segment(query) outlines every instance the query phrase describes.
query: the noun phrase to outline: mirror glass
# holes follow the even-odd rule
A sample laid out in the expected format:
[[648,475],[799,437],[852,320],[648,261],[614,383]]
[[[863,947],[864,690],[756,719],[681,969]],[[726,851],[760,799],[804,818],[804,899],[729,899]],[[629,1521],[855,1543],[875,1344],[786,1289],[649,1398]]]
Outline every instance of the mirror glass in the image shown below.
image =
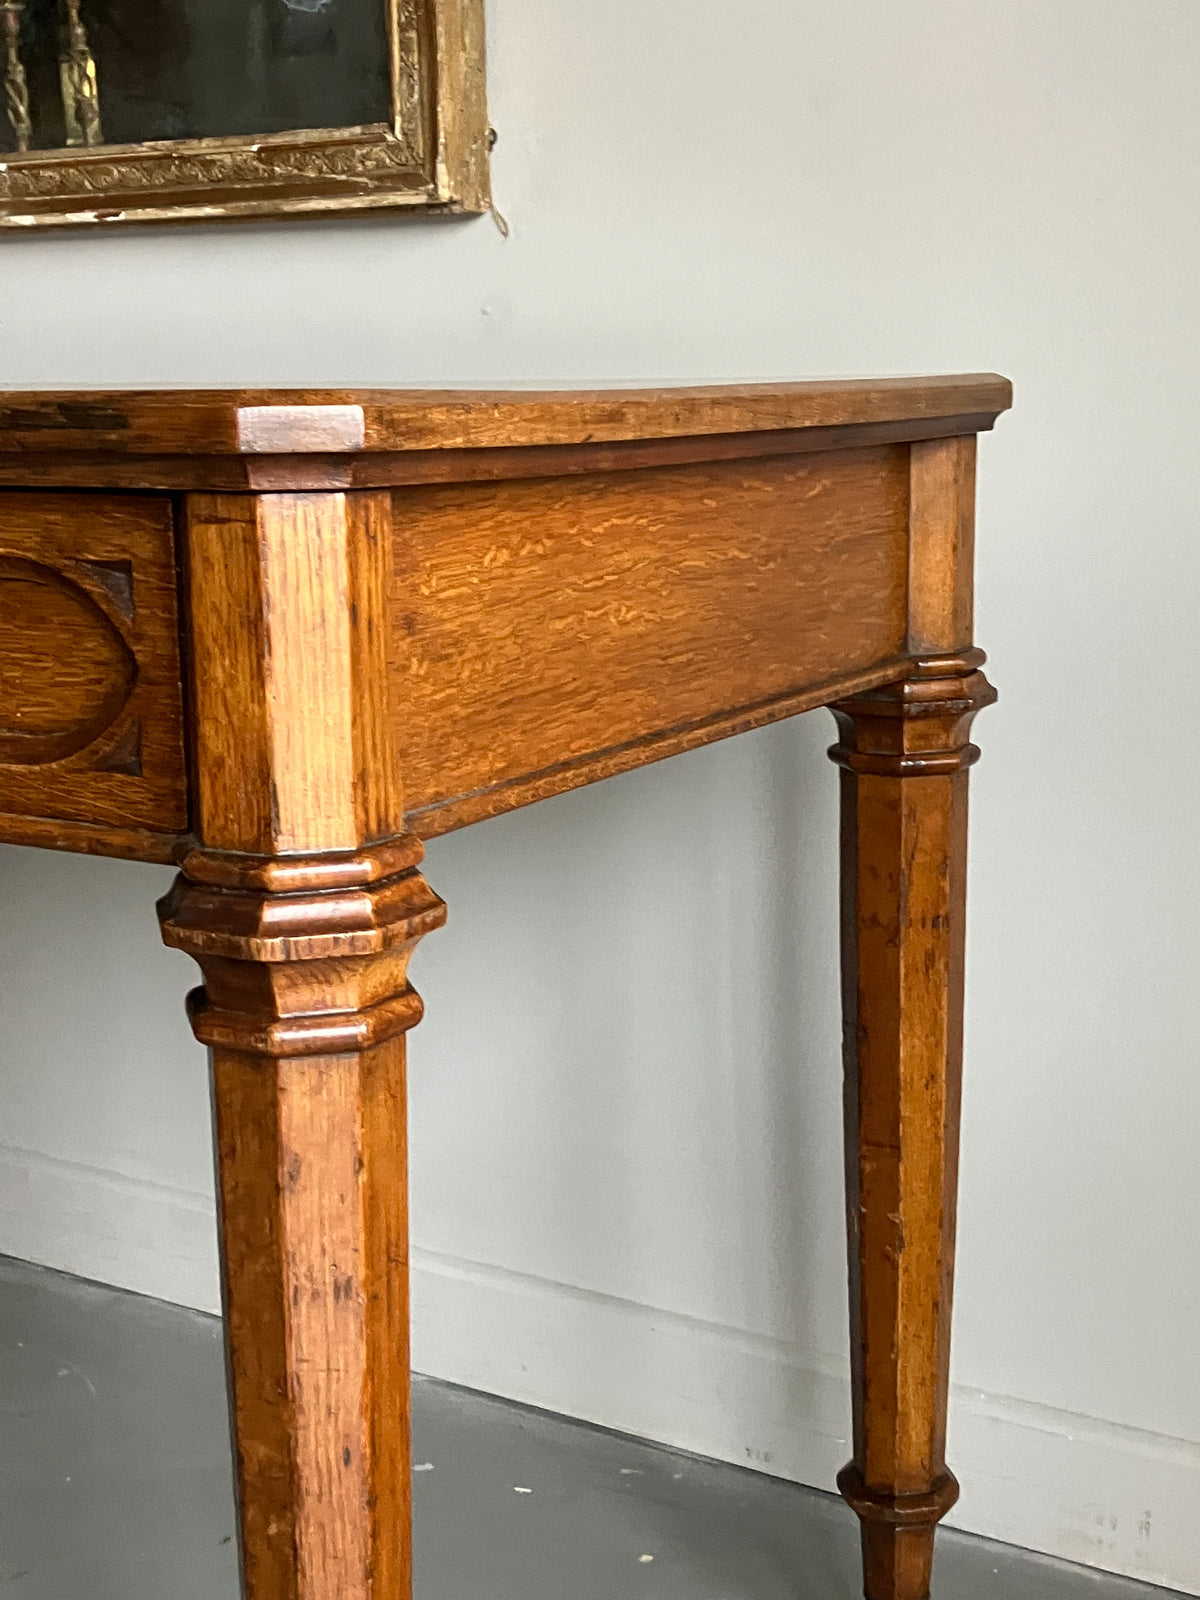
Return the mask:
[[4,115],[0,117],[0,145],[10,151],[260,135],[311,129],[337,129],[390,123],[392,98],[387,0],[24,0],[24,4],[0,3],[4,73]]

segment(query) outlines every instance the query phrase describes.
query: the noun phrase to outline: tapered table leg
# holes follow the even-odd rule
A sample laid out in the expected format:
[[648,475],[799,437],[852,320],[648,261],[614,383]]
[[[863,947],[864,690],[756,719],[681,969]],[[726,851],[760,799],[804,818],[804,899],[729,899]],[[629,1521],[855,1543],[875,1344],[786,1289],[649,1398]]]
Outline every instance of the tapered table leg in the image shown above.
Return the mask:
[[408,1285],[404,1031],[420,1018],[421,1004],[404,979],[408,957],[421,935],[441,922],[445,910],[416,869],[421,847],[413,841],[377,864],[401,869],[373,885],[330,888],[328,863],[306,866],[321,886],[280,895],[252,882],[230,887],[232,872],[255,873],[225,857],[190,856],[185,875],[162,905],[164,936],[198,958],[206,980],[190,1004],[196,1034],[211,1047],[225,1299],[238,1479],[244,1585],[248,1600],[405,1600],[410,1592]]
[[243,1584],[247,1600],[408,1600],[411,1590],[405,1075],[405,1034],[422,1013],[406,969],[419,938],[443,921],[445,908],[420,875],[421,845],[405,833],[387,678],[387,506],[372,495],[194,496],[189,506],[186,559],[196,733],[194,795],[199,837],[160,913],[165,940],[196,957],[205,982],[190,1004],[194,1030],[212,1054],[226,1324],[237,1468]]
[[847,1203],[852,1324],[854,1459],[839,1477],[839,1488],[862,1521],[866,1600],[925,1600],[929,1596],[936,1524],[954,1504],[959,1488],[945,1460],[960,1101],[968,768],[979,754],[967,738],[974,714],[996,696],[981,671],[981,651],[915,661],[908,681],[834,706],[841,736],[831,755],[842,767],[843,966]]

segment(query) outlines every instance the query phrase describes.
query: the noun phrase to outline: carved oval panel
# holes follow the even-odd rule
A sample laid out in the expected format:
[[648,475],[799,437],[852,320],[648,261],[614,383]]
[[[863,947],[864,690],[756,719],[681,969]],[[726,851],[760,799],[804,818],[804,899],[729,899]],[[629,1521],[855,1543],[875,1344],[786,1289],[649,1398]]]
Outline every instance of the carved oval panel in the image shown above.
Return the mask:
[[0,764],[34,766],[60,761],[84,749],[112,725],[130,699],[137,676],[136,662],[120,633],[94,600],[81,587],[40,562],[0,555]]

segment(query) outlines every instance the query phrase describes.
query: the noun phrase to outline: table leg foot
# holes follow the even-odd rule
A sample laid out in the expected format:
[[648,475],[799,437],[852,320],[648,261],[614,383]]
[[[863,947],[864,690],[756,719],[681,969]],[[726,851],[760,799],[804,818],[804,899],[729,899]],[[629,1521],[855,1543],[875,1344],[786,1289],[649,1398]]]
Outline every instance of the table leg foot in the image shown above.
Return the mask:
[[898,1494],[868,1490],[858,1467],[852,1464],[839,1473],[838,1488],[861,1522],[865,1600],[927,1600],[930,1592],[936,1525],[958,1499],[959,1487],[952,1474],[944,1472],[927,1493]]
[[830,753],[842,767],[843,959],[847,1206],[852,1324],[854,1459],[838,1481],[843,1495],[862,1520],[866,1600],[928,1600],[936,1525],[958,1496],[945,1462],[960,1103],[968,768],[979,754],[967,739],[974,714],[994,698],[978,650],[914,661],[909,679],[834,706],[842,738]]
[[925,1600],[930,1595],[935,1536],[934,1528],[897,1528],[874,1524],[862,1528],[862,1543],[864,1574],[864,1594],[867,1600]]

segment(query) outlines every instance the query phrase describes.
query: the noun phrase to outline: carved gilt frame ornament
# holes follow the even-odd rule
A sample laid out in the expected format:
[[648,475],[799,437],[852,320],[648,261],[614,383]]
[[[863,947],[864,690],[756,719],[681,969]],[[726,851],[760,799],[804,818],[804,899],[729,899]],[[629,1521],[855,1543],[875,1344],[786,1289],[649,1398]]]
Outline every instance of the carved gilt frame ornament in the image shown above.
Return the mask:
[[[381,0],[386,7],[392,120],[371,125],[220,138],[179,139],[120,145],[78,139],[64,150],[16,150],[0,157],[0,228],[23,229],[293,216],[305,214],[397,209],[476,213],[490,209],[483,0]],[[7,97],[21,125],[24,72],[11,44]],[[9,40],[22,7],[0,4]]]

